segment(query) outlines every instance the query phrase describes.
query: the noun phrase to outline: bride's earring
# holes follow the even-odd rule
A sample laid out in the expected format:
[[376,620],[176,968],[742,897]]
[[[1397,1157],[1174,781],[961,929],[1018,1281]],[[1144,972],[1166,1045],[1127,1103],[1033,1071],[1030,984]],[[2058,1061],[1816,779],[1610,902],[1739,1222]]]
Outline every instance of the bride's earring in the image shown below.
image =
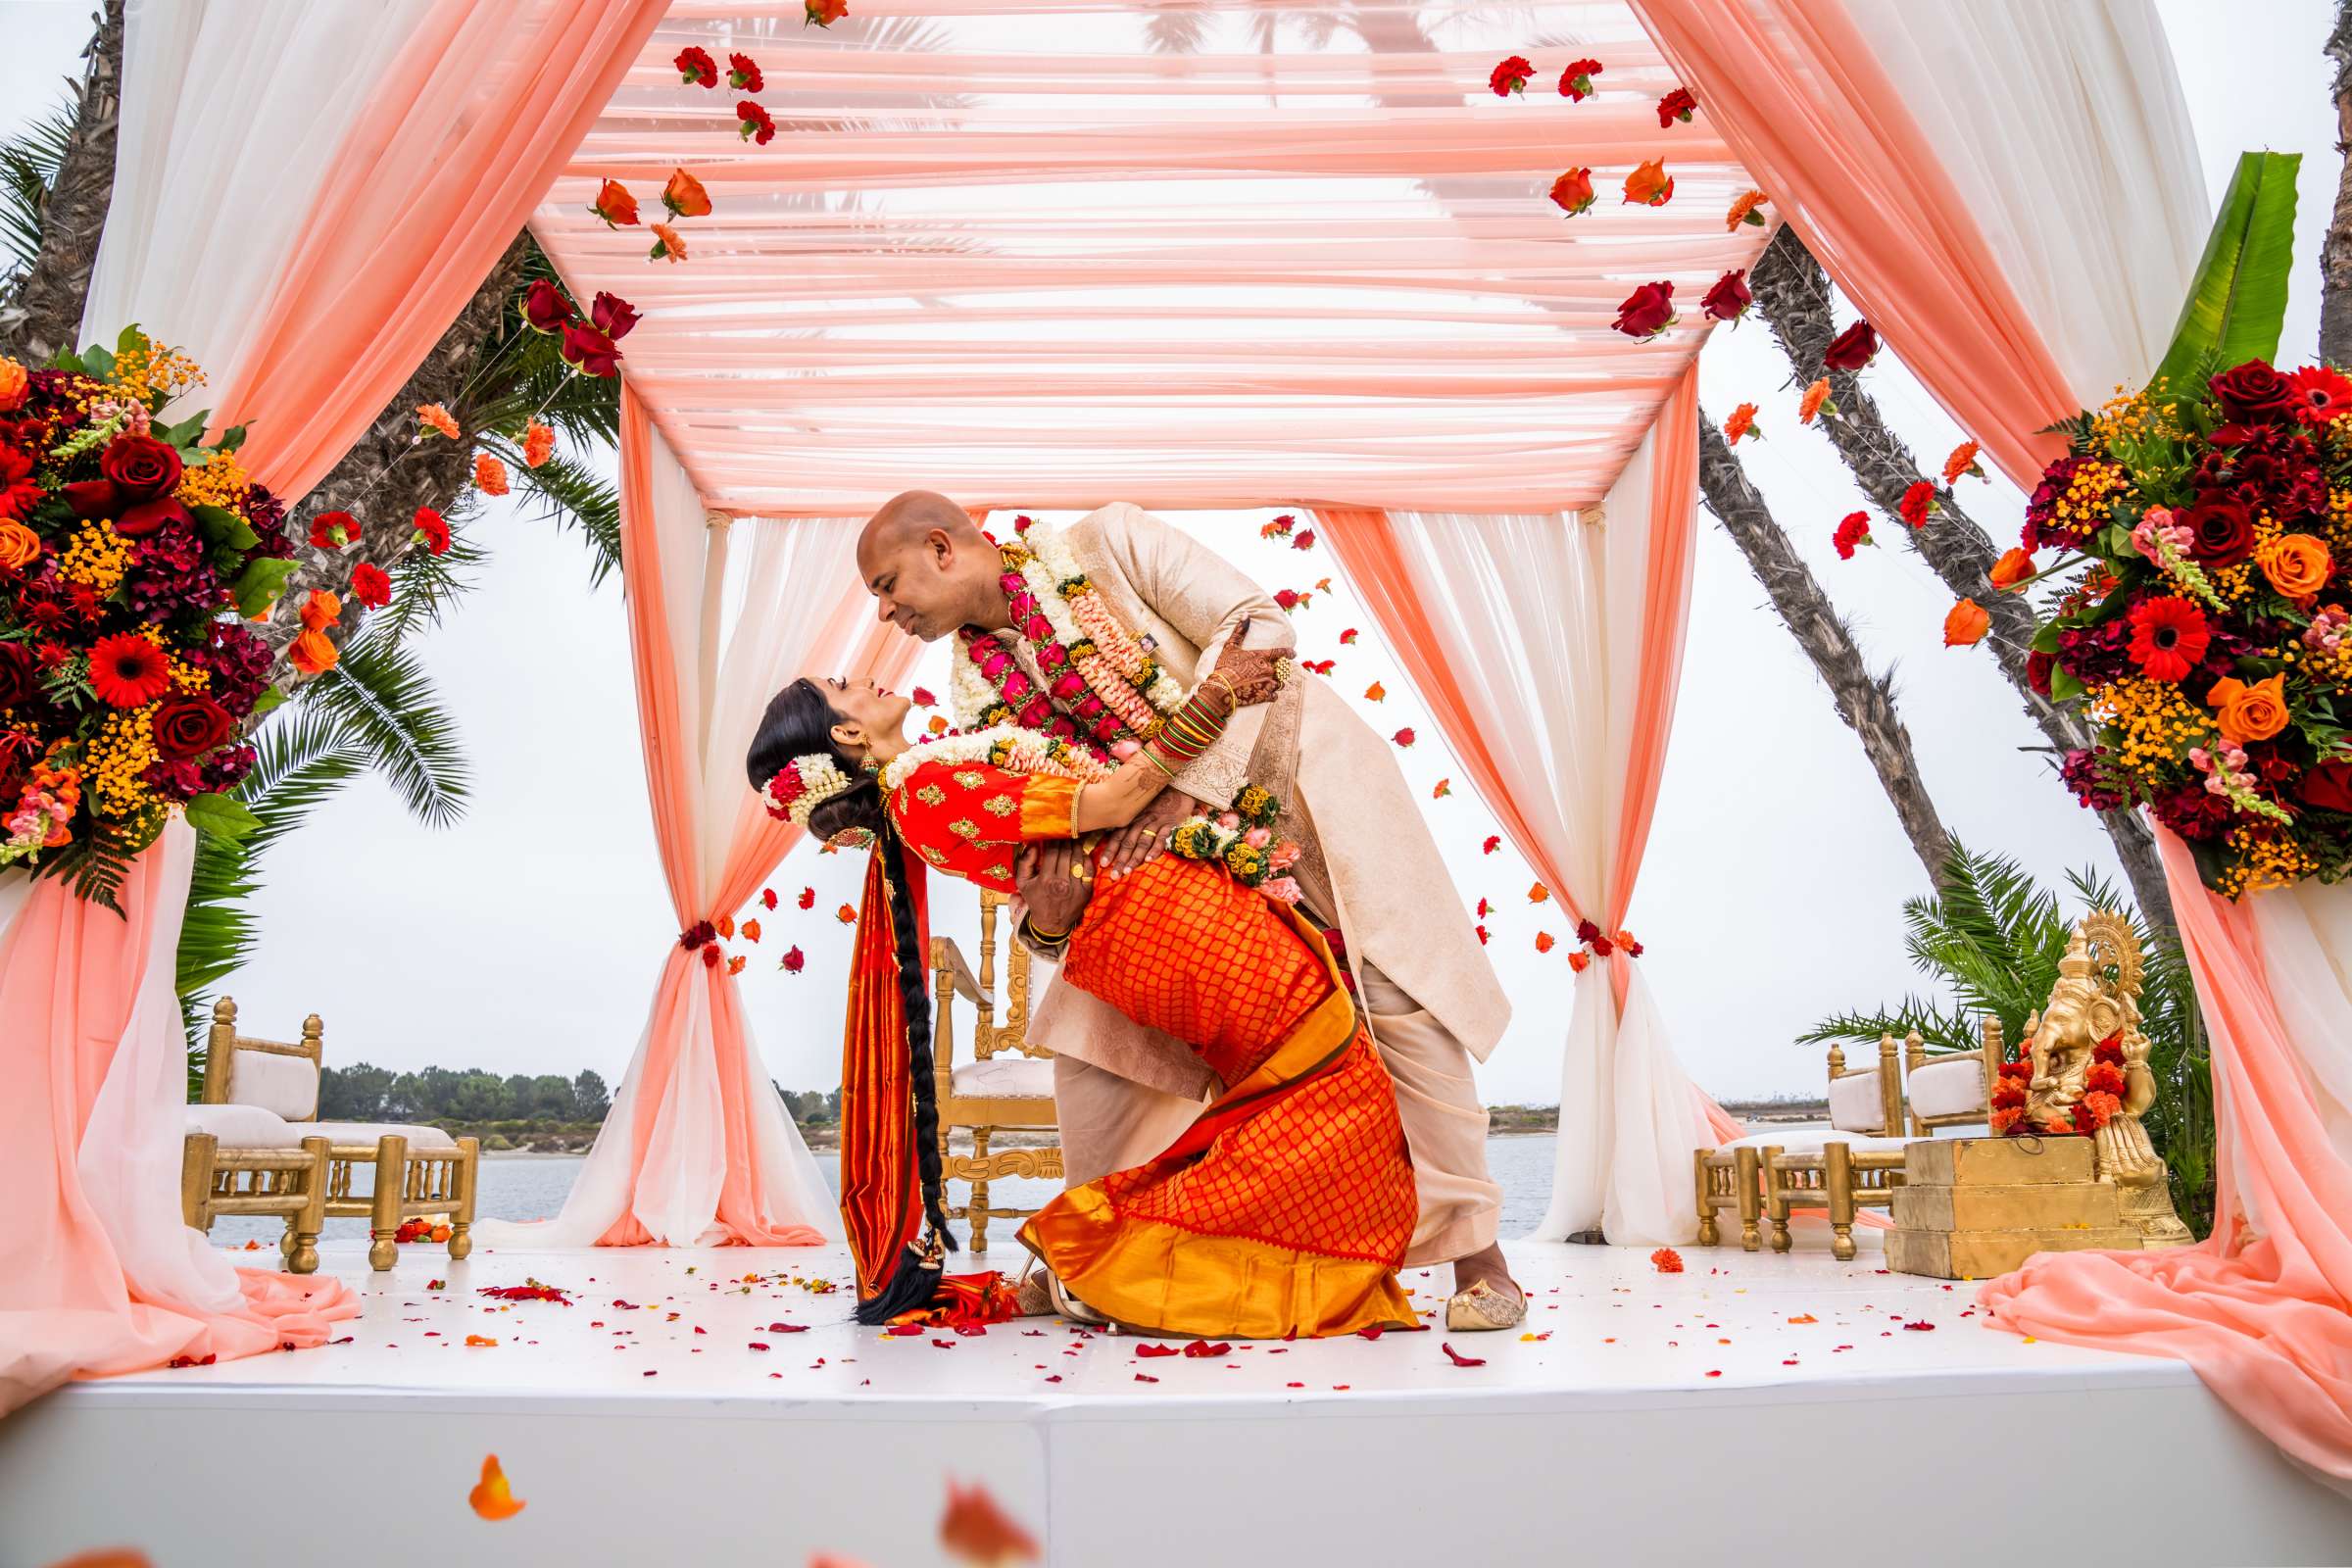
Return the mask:
[[869,755],[859,762],[860,771],[869,775],[877,775],[881,769],[881,765],[872,756]]

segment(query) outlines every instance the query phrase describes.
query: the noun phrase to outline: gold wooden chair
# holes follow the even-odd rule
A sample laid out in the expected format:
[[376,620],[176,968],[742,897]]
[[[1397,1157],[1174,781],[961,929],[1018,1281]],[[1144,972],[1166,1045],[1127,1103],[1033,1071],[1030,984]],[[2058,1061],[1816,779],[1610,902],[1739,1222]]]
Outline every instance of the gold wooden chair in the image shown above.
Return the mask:
[[[265,1112],[240,1125],[232,1115],[200,1122],[192,1120],[184,1138],[181,1198],[184,1224],[209,1234],[215,1219],[222,1215],[278,1216],[285,1220],[280,1249],[285,1268],[300,1275],[315,1271],[319,1261],[317,1245],[323,1223],[330,1163],[329,1144],[322,1137],[294,1138],[286,1123]],[[253,1107],[225,1106],[219,1109],[232,1113]]]
[[[988,1226],[993,1218],[1026,1218],[1038,1210],[991,1205],[989,1191],[992,1180],[1008,1177],[1060,1181],[1063,1173],[1059,1145],[992,1150],[991,1143],[1000,1131],[1055,1130],[1052,1053],[1024,1038],[1029,1014],[1030,954],[1015,940],[1005,944],[1005,1003],[999,1022],[994,988],[999,917],[1008,901],[1002,895],[981,892],[977,979],[953,938],[934,936],[931,955],[937,1013],[933,1044],[943,1179],[969,1183],[969,1202],[945,1209],[949,1217],[967,1219],[972,1252],[986,1253]],[[957,1064],[953,1003],[959,996],[975,1007],[970,1060]],[[950,1151],[951,1132],[958,1127],[970,1131],[973,1151],[967,1155]]]
[[[323,1055],[322,1023],[316,1012],[305,1019],[300,1043],[262,1040],[238,1034],[234,999],[223,997],[215,1005],[203,1096],[205,1106],[260,1107],[288,1123],[299,1136],[325,1139],[329,1154],[323,1200],[324,1217],[362,1217],[370,1220],[369,1262],[378,1271],[391,1269],[398,1254],[394,1237],[405,1218],[446,1216],[450,1224],[449,1256],[458,1261],[469,1254],[477,1188],[478,1143],[427,1125],[318,1121],[317,1113]],[[373,1170],[369,1192],[354,1193],[354,1171],[363,1166]],[[290,1227],[285,1245],[291,1260],[295,1235]]]
[[1718,1148],[1694,1151],[1694,1183],[1700,1245],[1720,1246],[1719,1213],[1738,1211],[1744,1250],[1757,1251],[1764,1241],[1758,1220],[1769,1221],[1772,1250],[1787,1252],[1792,1245],[1788,1223],[1793,1207],[1826,1207],[1833,1227],[1833,1255],[1843,1262],[1856,1254],[1852,1229],[1858,1206],[1890,1207],[1892,1188],[1901,1180],[1904,1139],[1901,1057],[1892,1035],[1883,1035],[1876,1064],[1847,1070],[1843,1049],[1834,1044],[1828,1053],[1830,1128],[1823,1132],[1771,1131],[1756,1133]]
[[1989,1096],[2003,1058],[2003,1030],[1999,1018],[1988,1015],[1982,1020],[1980,1050],[1941,1053],[1931,1055],[1915,1030],[1906,1041],[1905,1097],[1909,1107],[1911,1128],[1915,1136],[1933,1137],[1939,1128],[1988,1124]]

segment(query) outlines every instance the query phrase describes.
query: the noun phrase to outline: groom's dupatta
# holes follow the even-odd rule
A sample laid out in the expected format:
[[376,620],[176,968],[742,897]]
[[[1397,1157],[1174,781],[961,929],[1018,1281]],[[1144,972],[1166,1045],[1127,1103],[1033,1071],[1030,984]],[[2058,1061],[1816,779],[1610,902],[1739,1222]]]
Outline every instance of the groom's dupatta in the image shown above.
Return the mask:
[[850,980],[844,1039],[840,1204],[856,1270],[858,1299],[868,1302],[885,1292],[919,1233],[922,1214],[906,1019],[894,942],[891,897],[911,899],[920,954],[928,954],[927,901],[921,873],[915,870],[911,888],[893,889],[884,869],[884,851],[877,845],[866,871]]

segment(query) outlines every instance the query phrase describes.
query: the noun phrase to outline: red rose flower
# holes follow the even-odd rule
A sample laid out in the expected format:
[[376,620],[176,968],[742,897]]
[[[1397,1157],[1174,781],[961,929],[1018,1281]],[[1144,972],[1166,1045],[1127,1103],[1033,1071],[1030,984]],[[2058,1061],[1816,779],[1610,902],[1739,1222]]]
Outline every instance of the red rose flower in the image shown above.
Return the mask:
[[226,710],[210,698],[196,693],[172,696],[158,707],[151,725],[159,754],[168,760],[186,760],[195,759],[226,740],[234,727],[234,719]]
[[0,709],[23,708],[39,690],[37,660],[22,641],[0,641]]
[[532,329],[544,334],[551,334],[575,318],[576,312],[571,303],[552,281],[542,278],[533,280],[527,288],[519,309],[522,318]]
[[1498,63],[1490,74],[1490,88],[1497,97],[1506,97],[1514,93],[1524,94],[1525,87],[1536,72],[1533,64],[1523,57],[1511,56]]
[[2212,631],[2198,606],[2178,596],[2144,599],[2128,612],[2132,631],[2129,652],[2133,662],[2152,679],[2176,683],[2185,678],[2205,655]]
[[798,907],[805,910],[812,908],[815,901],[815,896],[813,888],[804,888],[797,901]]
[[101,701],[117,709],[139,709],[167,693],[171,682],[168,657],[159,645],[136,633],[118,633],[100,639],[90,652],[90,685]]
[[1415,732],[1410,726],[1397,730],[1392,738],[1395,744],[1402,748],[1410,748],[1415,742]]
[[169,492],[178,483],[184,467],[175,448],[147,436],[126,433],[114,438],[100,457],[101,471],[128,500],[143,500]]
[[1857,511],[1846,515],[1839,523],[1834,535],[1833,542],[1840,559],[1849,560],[1853,558],[1857,546],[1874,544],[1870,531],[1870,520],[1867,512]]
[[739,135],[744,139],[754,140],[758,145],[763,146],[773,139],[776,131],[772,120],[762,106],[754,100],[746,99],[738,103],[737,108]]
[[357,520],[349,512],[331,511],[319,514],[313,519],[308,540],[314,548],[341,550],[360,542],[363,533]]
[[2352,814],[2352,761],[2334,760],[2318,764],[2305,773],[2298,788],[2298,796],[2305,804],[2320,809]]
[[1578,103],[1596,92],[1591,77],[1603,73],[1602,64],[1596,60],[1582,59],[1571,63],[1564,71],[1559,83],[1559,93]]
[[2346,412],[2352,412],[2352,380],[2327,366],[2312,366],[2291,372],[2287,378],[2296,390],[2298,401],[2293,411],[2295,417],[2304,423],[2322,424]]
[[738,51],[728,55],[729,68],[728,82],[732,89],[756,93],[762,90],[764,83],[760,69],[751,57]]
[[615,342],[629,333],[641,318],[640,313],[627,301],[607,291],[599,291],[591,302],[591,319],[594,327]]
[[2200,498],[2196,505],[2180,515],[2180,522],[2192,531],[2189,553],[2200,564],[2216,570],[2240,564],[2251,556],[2254,542],[2252,517],[2244,505],[2223,493],[2214,492]]
[[596,327],[575,322],[563,327],[560,351],[562,358],[587,374],[600,377],[617,376],[617,363],[621,356],[612,337]]
[[1935,507],[1933,486],[1924,480],[1915,482],[1908,487],[1899,505],[1898,511],[1903,520],[1915,530],[1924,526]]
[[84,520],[96,517],[111,516],[121,510],[121,495],[112,479],[100,478],[68,482],[60,492],[74,516]]
[[43,488],[33,477],[35,464],[32,455],[12,444],[0,444],[0,521],[19,519],[28,514],[42,498]]
[[382,568],[372,564],[364,562],[355,566],[352,579],[353,594],[360,604],[368,609],[380,609],[389,603],[391,588],[389,576]]
[[787,972],[797,974],[804,971],[806,960],[803,951],[796,945],[788,950],[781,958],[779,967]]
[[1661,128],[1669,128],[1674,122],[1690,122],[1697,105],[1693,96],[1686,89],[1678,87],[1659,101],[1656,108]]
[[437,556],[445,554],[451,546],[451,532],[443,516],[435,510],[428,507],[418,507],[413,525],[413,542],[425,548],[430,555]]
[[1279,607],[1287,612],[1297,607],[1300,597],[1296,591],[1285,588],[1277,591],[1273,596]]
[[2036,651],[2029,653],[2026,669],[2029,685],[2036,694],[2046,698],[2051,696],[2050,676],[2055,662],[2054,656],[2048,653]]
[[2231,418],[2249,423],[2278,423],[2293,417],[2302,399],[2296,386],[2265,361],[2251,360],[2211,378],[2210,389]]
[[1872,362],[1880,346],[1875,330],[1867,320],[1858,320],[1836,338],[1825,352],[1823,364],[1828,369],[1858,371]]
[[683,84],[710,88],[715,86],[717,79],[715,63],[708,51],[699,46],[689,46],[679,52],[673,63],[681,74]]
[[114,523],[117,534],[125,538],[142,538],[154,534],[170,522],[192,523],[192,515],[184,505],[174,497],[166,495],[122,508]]
[[1612,324],[1618,330],[1637,339],[1654,337],[1677,319],[1672,303],[1672,282],[1652,282],[1640,286],[1621,306],[1618,318]]
[[1752,293],[1744,281],[1745,269],[1728,270],[1709,290],[1702,299],[1702,314],[1721,321],[1737,321],[1752,302]]

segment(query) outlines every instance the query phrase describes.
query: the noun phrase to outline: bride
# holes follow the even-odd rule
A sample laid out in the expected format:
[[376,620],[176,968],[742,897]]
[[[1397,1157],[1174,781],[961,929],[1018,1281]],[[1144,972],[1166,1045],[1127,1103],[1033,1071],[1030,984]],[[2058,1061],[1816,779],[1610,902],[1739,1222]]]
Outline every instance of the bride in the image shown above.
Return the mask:
[[[1392,1086],[1320,934],[1281,900],[1280,853],[1265,832],[1279,804],[1252,786],[1226,812],[1179,823],[1169,853],[1098,887],[1073,930],[1031,934],[1060,952],[1060,978],[1188,1044],[1223,1085],[1196,1123],[1154,1159],[1062,1193],[1020,1229],[1020,1239],[1051,1270],[1055,1302],[1072,1316],[1172,1335],[1273,1338],[1340,1334],[1417,1321],[1396,1277],[1417,1215],[1413,1180]],[[872,1322],[930,1304],[946,1237],[919,925],[921,865],[1010,894],[1022,847],[1126,825],[1221,730],[1237,707],[1269,700],[1289,667],[1285,654],[1242,649],[1238,634],[1189,702],[1124,761],[1111,761],[1061,739],[1008,725],[910,744],[903,732],[909,701],[867,683],[803,677],[771,700],[747,756],[747,773],[771,809],[829,841],[873,847],[845,1069],[844,1205],[859,1259],[860,1320]],[[903,1095],[851,1120],[860,1083],[903,1070],[911,1081],[911,1127]],[[853,1134],[886,1149],[898,1180],[851,1156]],[[881,1193],[880,1223],[859,1223],[852,1186]],[[889,915],[888,955],[877,930],[876,886]],[[859,989],[887,961],[896,985]],[[908,1249],[920,1213],[930,1221],[923,1245]],[[1085,856],[1071,875],[1092,876]]]

